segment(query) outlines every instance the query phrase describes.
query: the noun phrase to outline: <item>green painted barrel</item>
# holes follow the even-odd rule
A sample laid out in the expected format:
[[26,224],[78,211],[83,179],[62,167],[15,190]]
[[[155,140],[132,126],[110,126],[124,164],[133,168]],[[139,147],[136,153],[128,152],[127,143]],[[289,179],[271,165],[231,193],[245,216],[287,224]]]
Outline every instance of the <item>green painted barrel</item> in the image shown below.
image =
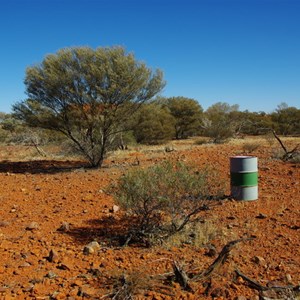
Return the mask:
[[231,195],[234,199],[239,200],[258,200],[258,176],[257,157],[249,156],[235,156],[230,158],[230,164],[231,186]]

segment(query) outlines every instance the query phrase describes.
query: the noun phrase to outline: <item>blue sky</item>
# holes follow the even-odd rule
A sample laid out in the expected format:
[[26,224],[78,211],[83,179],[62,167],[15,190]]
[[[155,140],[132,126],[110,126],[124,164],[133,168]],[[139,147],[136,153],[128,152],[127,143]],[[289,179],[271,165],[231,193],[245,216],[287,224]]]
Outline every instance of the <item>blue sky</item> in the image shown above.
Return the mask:
[[137,59],[145,62],[149,67],[162,69],[167,83],[162,96],[184,96],[198,100],[204,109],[219,101],[231,104],[239,104],[241,110],[272,112],[282,102],[300,109],[300,0],[138,0],[0,0],[0,111],[10,112],[12,104],[26,98],[24,80],[26,67],[42,61],[46,54],[55,53],[58,49],[71,46],[88,46],[92,47],[120,45],[134,53]]

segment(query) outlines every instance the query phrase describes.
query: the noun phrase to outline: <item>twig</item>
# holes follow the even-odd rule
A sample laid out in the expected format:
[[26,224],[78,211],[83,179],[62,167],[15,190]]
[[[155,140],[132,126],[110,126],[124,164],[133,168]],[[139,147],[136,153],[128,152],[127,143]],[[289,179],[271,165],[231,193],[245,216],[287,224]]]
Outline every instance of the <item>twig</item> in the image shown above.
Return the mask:
[[240,271],[236,269],[235,271],[238,276],[239,276],[249,283],[249,286],[254,288],[255,289],[259,291],[264,291],[268,289],[268,288],[265,287],[261,285],[257,282],[251,279],[245,275],[240,272]]

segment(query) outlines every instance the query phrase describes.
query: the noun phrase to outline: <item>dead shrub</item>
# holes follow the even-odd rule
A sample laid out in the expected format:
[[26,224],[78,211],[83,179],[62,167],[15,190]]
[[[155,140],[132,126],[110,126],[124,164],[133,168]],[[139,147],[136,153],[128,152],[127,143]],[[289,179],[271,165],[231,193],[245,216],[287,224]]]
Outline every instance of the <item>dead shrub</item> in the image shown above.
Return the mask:
[[143,272],[135,270],[125,272],[119,271],[121,270],[117,270],[110,273],[111,274],[106,274],[106,283],[107,287],[105,287],[111,291],[106,295],[101,298],[102,299],[127,300],[138,299],[142,299],[138,297],[143,295],[145,291],[151,290],[151,278]]

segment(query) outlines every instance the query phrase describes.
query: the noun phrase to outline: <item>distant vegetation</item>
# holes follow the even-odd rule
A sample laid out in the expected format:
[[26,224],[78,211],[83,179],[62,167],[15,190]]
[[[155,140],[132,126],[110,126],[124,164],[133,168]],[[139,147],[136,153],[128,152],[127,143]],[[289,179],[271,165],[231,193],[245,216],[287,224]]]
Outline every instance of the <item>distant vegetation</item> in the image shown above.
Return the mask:
[[28,99],[14,105],[12,114],[0,113],[0,143],[33,144],[42,155],[41,145],[56,142],[84,156],[93,167],[100,167],[107,152],[120,148],[125,150],[131,143],[152,144],[160,144],[173,139],[184,139],[195,136],[206,136],[214,143],[222,143],[229,139],[246,135],[261,135],[273,131],[278,135],[300,136],[300,109],[281,103],[272,113],[240,111],[239,106],[221,102],[215,103],[205,111],[197,100],[181,96],[168,98],[158,96],[165,84],[162,73],[159,69],[154,72],[143,63],[136,60],[132,54],[128,53],[121,47],[91,49],[86,47],[63,49],[52,55],[48,55],[41,63],[26,70],[25,84]]

